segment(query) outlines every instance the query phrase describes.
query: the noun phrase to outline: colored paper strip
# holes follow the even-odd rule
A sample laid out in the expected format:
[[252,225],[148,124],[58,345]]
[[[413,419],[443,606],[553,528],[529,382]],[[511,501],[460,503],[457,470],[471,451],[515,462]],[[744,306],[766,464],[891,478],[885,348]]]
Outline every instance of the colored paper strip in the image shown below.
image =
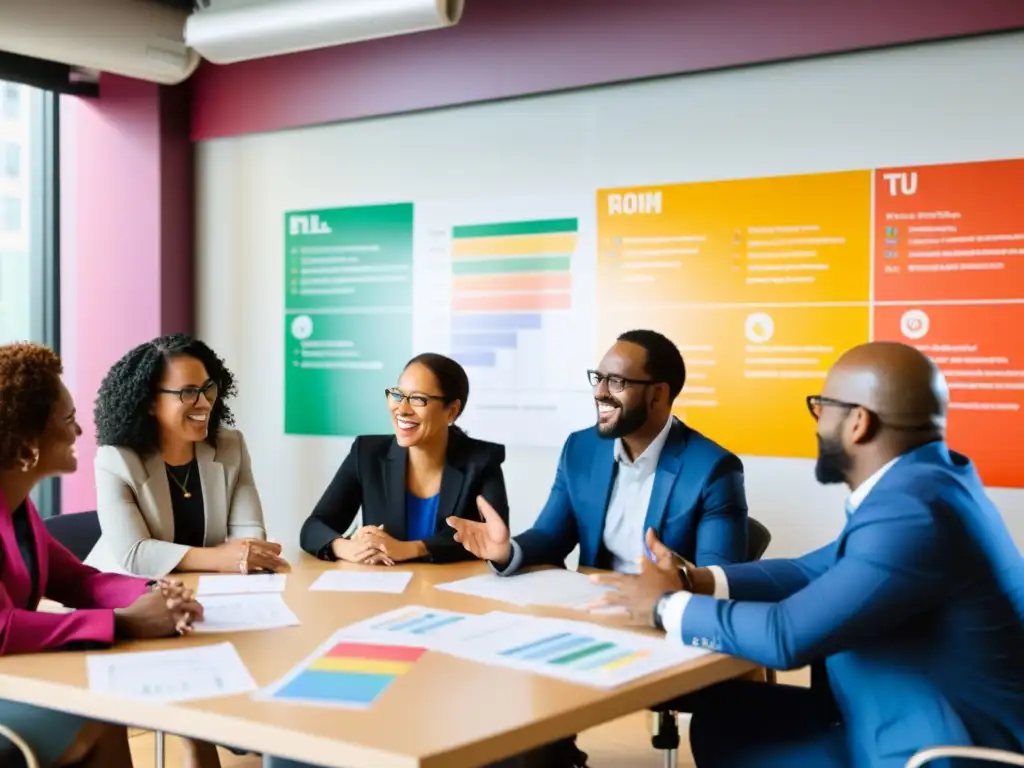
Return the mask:
[[317,671],[332,672],[346,672],[383,675],[401,675],[407,673],[412,667],[414,662],[408,661],[396,661],[350,657],[325,656],[311,663],[308,669]]
[[381,645],[344,642],[336,645],[327,652],[326,657],[349,657],[387,661],[396,661],[415,662],[425,653],[427,649],[416,647]]

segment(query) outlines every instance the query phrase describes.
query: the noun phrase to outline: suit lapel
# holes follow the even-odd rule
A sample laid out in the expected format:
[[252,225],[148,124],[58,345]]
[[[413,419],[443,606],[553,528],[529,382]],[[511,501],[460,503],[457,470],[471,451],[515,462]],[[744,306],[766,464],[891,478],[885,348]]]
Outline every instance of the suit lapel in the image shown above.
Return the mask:
[[[383,522],[386,532],[393,537],[400,540],[405,540],[407,535],[406,514],[406,486],[407,450],[400,446],[393,440],[386,460],[383,467],[386,503],[383,512]],[[365,510],[363,523],[366,524]]]
[[[217,461],[215,448],[205,441],[196,444],[195,449],[202,489],[205,523],[204,545],[214,545],[227,540],[227,525],[228,509],[224,465]],[[211,515],[211,510],[217,511]]]
[[447,517],[453,515],[461,496],[464,480],[464,474],[462,470],[447,461],[443,471],[438,508],[438,519],[443,522]]
[[663,533],[661,528],[668,506],[668,502],[682,465],[682,457],[686,443],[685,425],[673,418],[674,422],[670,430],[659,458],[650,499],[645,518],[644,531],[653,527],[660,537]]
[[[600,515],[593,519],[589,528],[580,531],[581,551],[581,563],[595,563],[600,549],[616,468],[614,456],[614,440],[600,440],[593,465],[592,466],[590,487],[594,496],[592,500],[593,508],[601,511]],[[584,516],[582,520],[587,520],[589,516]]]
[[[161,454],[157,452],[149,456],[145,461],[147,476],[140,491],[142,497],[140,501],[143,514],[154,538],[166,541],[174,541],[175,530],[169,484],[165,465]],[[156,524],[160,530],[152,530],[152,523]]]

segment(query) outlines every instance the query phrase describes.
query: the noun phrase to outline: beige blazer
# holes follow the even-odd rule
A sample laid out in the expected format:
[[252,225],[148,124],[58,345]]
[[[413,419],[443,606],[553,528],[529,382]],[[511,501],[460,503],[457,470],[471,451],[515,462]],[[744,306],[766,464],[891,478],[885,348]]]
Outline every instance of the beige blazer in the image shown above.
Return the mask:
[[[102,570],[123,572],[153,578],[165,576],[177,567],[189,547],[174,543],[174,523],[169,482],[162,456],[158,453],[146,458],[129,449],[103,445],[98,451],[94,463],[97,494],[97,509],[102,536],[85,562]],[[250,458],[241,432],[221,427],[215,448],[206,442],[196,443],[196,455],[201,482],[206,521],[205,546],[216,546],[230,539],[266,537],[262,508],[251,470]]]

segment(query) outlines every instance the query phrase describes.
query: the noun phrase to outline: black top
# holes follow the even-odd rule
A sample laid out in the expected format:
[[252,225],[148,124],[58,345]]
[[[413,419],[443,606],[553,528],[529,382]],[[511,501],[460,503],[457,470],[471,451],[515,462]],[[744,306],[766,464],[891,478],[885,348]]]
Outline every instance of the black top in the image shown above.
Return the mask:
[[[347,532],[361,507],[364,525],[384,525],[386,532],[395,539],[407,540],[406,496],[406,471],[408,450],[399,446],[392,435],[374,435],[357,437],[350,451],[301,530],[300,543],[305,551],[322,559],[335,559],[329,544]],[[443,472],[434,534],[423,540],[432,562],[451,562],[473,558],[462,545],[453,540],[454,531],[445,521],[450,515],[480,521],[475,497],[483,495],[507,524],[509,509],[501,465],[505,457],[505,446],[473,439],[460,432],[453,432],[450,436],[445,466]]]
[[22,504],[13,512],[12,519],[15,535],[23,561],[29,574],[31,587],[28,606],[21,606],[22,608],[35,607],[41,597],[39,593],[39,573],[34,536],[26,505]]
[[205,535],[206,523],[202,487],[197,460],[193,459],[189,464],[178,466],[166,465],[170,490],[174,524],[174,543],[191,547],[203,547],[205,543]]

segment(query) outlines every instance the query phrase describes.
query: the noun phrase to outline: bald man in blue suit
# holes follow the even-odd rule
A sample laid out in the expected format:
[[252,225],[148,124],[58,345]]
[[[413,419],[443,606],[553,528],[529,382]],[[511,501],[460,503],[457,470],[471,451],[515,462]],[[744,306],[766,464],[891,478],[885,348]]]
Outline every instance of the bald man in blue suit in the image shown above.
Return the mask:
[[1024,752],[1024,561],[970,461],[943,443],[949,389],[932,360],[903,344],[875,342],[849,350],[830,371],[822,395],[807,398],[818,427],[817,479],[824,483],[845,482],[851,488],[845,528],[834,542],[801,558],[704,568],[680,565],[650,531],[648,544],[658,559],[638,576],[611,576],[602,580],[618,588],[608,601],[627,606],[634,618],[665,629],[670,637],[783,670],[813,665],[811,689],[738,682],[724,684],[687,698],[692,712],[691,743],[698,768],[734,767],[901,768],[917,750],[940,745],[977,746]]

